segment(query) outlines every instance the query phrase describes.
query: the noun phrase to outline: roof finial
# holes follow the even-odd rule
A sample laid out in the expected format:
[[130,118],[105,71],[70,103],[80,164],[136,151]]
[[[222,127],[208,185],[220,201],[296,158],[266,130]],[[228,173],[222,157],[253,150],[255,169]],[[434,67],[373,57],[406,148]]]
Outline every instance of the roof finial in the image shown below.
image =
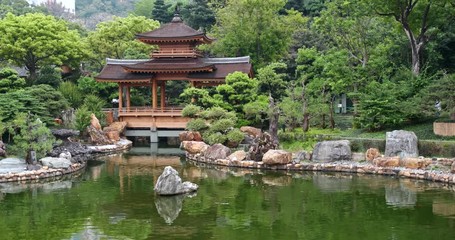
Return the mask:
[[180,8],[179,4],[176,4],[175,9],[174,16],[171,22],[174,23],[183,22],[183,21],[180,16],[179,14]]

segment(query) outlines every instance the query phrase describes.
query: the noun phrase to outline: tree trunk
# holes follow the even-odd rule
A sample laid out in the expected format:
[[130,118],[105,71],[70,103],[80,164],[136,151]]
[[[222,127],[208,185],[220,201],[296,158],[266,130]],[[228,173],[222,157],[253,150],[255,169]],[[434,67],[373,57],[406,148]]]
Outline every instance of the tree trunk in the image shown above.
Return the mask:
[[269,108],[272,112],[271,113],[269,125],[269,132],[272,138],[273,142],[277,144],[277,146],[279,142],[278,139],[278,128],[279,112],[278,108],[275,103],[273,98],[270,93],[269,96]]
[[331,97],[330,105],[329,107],[330,115],[329,113],[330,128],[333,129],[335,128],[334,111],[334,103],[335,97]]
[[303,121],[303,125],[302,127],[304,132],[308,132],[309,128],[309,113],[304,113],[303,118],[304,116]]
[[326,118],[326,114],[322,114],[321,123],[321,128],[324,129],[326,128],[326,122],[325,124]]

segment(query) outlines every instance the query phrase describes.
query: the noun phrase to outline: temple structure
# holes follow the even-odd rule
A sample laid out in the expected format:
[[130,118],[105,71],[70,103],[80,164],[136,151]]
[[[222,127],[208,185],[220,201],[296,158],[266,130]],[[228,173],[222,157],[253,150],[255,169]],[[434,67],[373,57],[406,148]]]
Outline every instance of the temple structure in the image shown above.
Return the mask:
[[[236,71],[245,73],[252,77],[252,67],[249,57],[223,58],[206,58],[196,47],[202,44],[209,44],[214,40],[202,33],[186,25],[177,14],[169,24],[164,25],[158,29],[136,35],[137,39],[146,44],[157,45],[158,49],[150,53],[150,58],[141,60],[113,59],[107,59],[106,64],[96,79],[99,82],[117,83],[119,87],[119,98],[118,117],[120,121],[127,121],[127,128],[174,129],[184,129],[188,120],[182,117],[180,108],[176,106],[167,106],[166,101],[165,90],[167,81],[188,81],[193,87],[215,86],[224,83],[227,75]],[[145,87],[151,88],[150,106],[131,106],[130,92],[132,87]]]

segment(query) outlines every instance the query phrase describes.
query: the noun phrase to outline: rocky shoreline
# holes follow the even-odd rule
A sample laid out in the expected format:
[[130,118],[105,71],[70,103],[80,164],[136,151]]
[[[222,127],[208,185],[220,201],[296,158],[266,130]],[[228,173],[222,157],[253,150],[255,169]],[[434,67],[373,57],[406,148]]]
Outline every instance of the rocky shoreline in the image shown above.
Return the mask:
[[[36,169],[25,170],[30,167],[25,164],[25,160],[22,163],[20,159],[12,159],[10,166],[16,166],[15,169],[22,167],[23,171],[13,171],[4,173],[0,173],[0,183],[11,182],[24,181],[28,182],[39,181],[43,179],[58,177],[74,173],[83,170],[87,165],[87,161],[97,155],[127,150],[132,146],[132,142],[125,139],[121,139],[114,144],[97,146],[89,146],[79,143],[66,142],[60,146],[53,149],[53,150],[46,159],[55,159],[56,161],[63,160],[68,160],[64,167],[60,167],[44,164],[43,166],[37,165],[32,166],[33,168],[38,167],[40,168]],[[69,156],[69,159],[64,159],[61,155]]]
[[[377,166],[369,162],[339,161],[327,163],[310,162],[292,163],[277,165],[268,165],[263,163],[250,160],[238,161],[234,161],[226,159],[220,159],[214,160],[206,159],[202,154],[193,154],[186,152],[186,158],[191,161],[208,164],[229,167],[243,168],[263,170],[274,170],[297,171],[309,171],[332,172],[384,175],[391,176],[402,177],[414,179],[425,180],[436,182],[455,184],[455,174],[450,173],[450,170],[445,171],[445,170],[427,169],[413,169],[402,167],[385,167]],[[453,159],[432,159],[433,166],[437,166],[442,163],[447,166],[452,164],[455,160]]]

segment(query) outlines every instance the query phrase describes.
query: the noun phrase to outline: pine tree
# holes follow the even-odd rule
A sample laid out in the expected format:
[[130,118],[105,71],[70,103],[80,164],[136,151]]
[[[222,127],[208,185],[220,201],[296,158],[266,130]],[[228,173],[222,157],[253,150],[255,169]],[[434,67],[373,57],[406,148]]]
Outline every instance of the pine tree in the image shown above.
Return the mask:
[[208,4],[206,0],[194,0],[189,4],[185,6],[182,10],[182,14],[186,23],[190,26],[195,29],[202,29],[205,31],[210,30],[211,26],[215,23],[215,16],[213,10],[209,8]]
[[165,4],[164,1],[165,0],[156,0],[154,7],[152,11],[152,15],[153,19],[158,21],[161,23],[166,23],[170,21],[172,17],[172,13],[171,15],[168,10],[170,6],[169,4]]

